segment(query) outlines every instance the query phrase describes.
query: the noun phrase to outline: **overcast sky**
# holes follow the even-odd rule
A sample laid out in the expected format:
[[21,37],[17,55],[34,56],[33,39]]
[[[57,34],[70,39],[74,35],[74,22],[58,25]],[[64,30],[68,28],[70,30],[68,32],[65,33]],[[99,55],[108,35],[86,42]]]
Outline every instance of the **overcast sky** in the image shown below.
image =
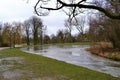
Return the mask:
[[[0,0],[0,22],[4,23],[7,22],[19,21],[22,22],[27,19],[28,19],[32,16],[36,14],[34,14],[34,9],[33,7],[36,1],[37,0],[29,0],[29,3],[27,3],[27,0]],[[65,29],[64,25],[64,21],[67,17],[63,12],[59,11],[52,11],[49,15],[44,17],[39,17],[42,18],[44,25],[48,26],[47,27],[47,33],[49,34],[53,34],[53,33],[55,34],[58,29]],[[76,31],[76,30],[72,32],[74,33],[78,31]]]

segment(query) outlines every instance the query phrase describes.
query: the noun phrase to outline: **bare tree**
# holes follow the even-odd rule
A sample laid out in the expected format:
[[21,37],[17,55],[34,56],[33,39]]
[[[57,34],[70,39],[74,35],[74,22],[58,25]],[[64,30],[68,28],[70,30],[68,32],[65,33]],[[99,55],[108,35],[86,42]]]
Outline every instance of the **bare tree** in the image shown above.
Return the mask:
[[44,35],[44,42],[45,44],[49,44],[50,43],[50,39],[49,35]]
[[53,33],[51,36],[51,43],[57,43],[57,38]]
[[84,31],[85,25],[87,21],[86,22],[86,17],[84,16],[79,17],[81,18],[76,18],[74,22],[73,20],[73,24],[79,32],[80,34],[84,34]]
[[[64,21],[65,22],[64,25],[67,29],[68,34],[67,32],[68,36],[68,37],[70,41],[68,42],[72,42],[72,37],[71,33],[74,25],[73,26],[73,21],[76,22],[74,21],[78,22],[76,20],[76,16],[80,15],[78,14],[85,12],[81,9],[74,9],[74,7],[70,7],[63,9],[63,11],[68,17],[69,18]],[[69,0],[70,3],[74,4],[75,2],[75,0]]]
[[58,30],[56,37],[58,43],[64,43],[64,35],[63,30]]
[[70,43],[74,41],[74,37],[72,36],[68,30],[69,29],[64,29],[66,30],[63,30],[64,42]]
[[0,46],[2,46],[2,23],[0,23]]
[[71,35],[72,30],[72,26],[73,26],[71,21],[69,20],[71,19],[66,19],[68,20],[65,20],[64,26],[66,27],[70,34]]
[[37,45],[39,43],[39,39],[38,34],[39,36],[39,31],[40,29],[42,33],[42,30],[43,24],[41,19],[35,16],[34,16],[30,18],[32,30],[33,36],[33,41],[34,45]]
[[30,20],[26,20],[25,22],[24,20],[23,27],[24,31],[25,29],[26,39],[27,45],[30,45],[30,28],[31,30]]
[[[72,11],[73,15],[75,13],[77,9],[83,9],[81,8],[86,9],[92,9],[97,10],[103,13],[110,18],[115,19],[116,19],[120,20],[120,13],[117,13],[112,10],[109,10],[104,7],[106,6],[99,6],[95,3],[94,2],[96,1],[92,0],[93,1],[89,0],[74,0],[74,3],[71,2],[71,0],[55,0],[53,5],[55,6],[51,7],[48,5],[51,1],[52,3],[52,0],[38,0],[36,3],[36,6],[35,4],[34,8],[37,15],[45,14],[43,13],[48,12],[46,14],[51,10],[58,10],[68,7],[72,7],[73,9],[73,13]],[[120,1],[118,0],[109,0],[110,1],[114,3],[117,2],[120,6]],[[99,0],[96,0],[97,3],[99,3]],[[102,4],[104,5],[108,5],[109,7],[109,4]],[[108,0],[106,0],[102,0],[104,2]],[[42,10],[48,10],[44,12]]]
[[13,48],[15,48],[16,40],[15,41],[16,35],[16,28],[14,27],[12,27],[12,34],[13,38],[12,36],[13,46],[12,44]]
[[87,23],[86,18],[85,16],[81,16],[80,18],[75,18],[75,21],[74,19],[73,24],[79,32],[79,36],[78,36],[81,42],[84,38],[84,34],[85,30],[84,31],[85,27],[86,23]]
[[[91,38],[99,41],[102,40],[102,41],[106,41],[106,40],[111,42],[114,48],[116,48],[120,50],[120,34],[119,36],[120,32],[120,20],[116,20],[110,19],[106,17],[102,14],[98,13],[97,16],[97,18],[94,18],[90,20],[90,30],[89,30],[92,35],[91,36],[93,37]],[[119,4],[112,1],[113,0],[108,0],[109,7],[106,8],[109,10],[109,8],[113,11],[117,13],[120,13],[120,5],[117,5]]]
[[12,38],[11,41],[12,39],[12,45],[14,49],[16,44],[21,44],[22,42],[22,36],[21,27],[21,23],[17,22],[13,22],[10,30],[12,32],[10,33]]

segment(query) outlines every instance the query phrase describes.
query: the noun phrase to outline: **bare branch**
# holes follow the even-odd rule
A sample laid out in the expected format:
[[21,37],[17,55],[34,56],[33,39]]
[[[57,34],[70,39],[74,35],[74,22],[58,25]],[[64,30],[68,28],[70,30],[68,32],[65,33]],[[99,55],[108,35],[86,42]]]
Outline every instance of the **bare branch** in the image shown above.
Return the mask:
[[87,0],[81,0],[81,1],[77,3],[79,4],[86,1]]
[[63,5],[57,8],[49,8],[40,6],[40,8],[50,10],[58,10],[63,8]]
[[[81,8],[92,9],[97,10],[104,13],[104,14],[110,18],[115,19],[116,19],[120,20],[120,14],[112,13],[114,12],[106,10],[104,8],[94,5],[92,5],[88,4],[90,5],[80,4],[80,3],[85,1],[87,0],[82,0],[76,4],[75,3],[71,3],[69,4],[64,2],[60,0],[57,0],[58,3],[62,5],[61,6],[57,8],[53,8],[41,7],[43,6],[39,7],[44,9],[51,10],[59,10],[63,8],[64,7],[74,7],[74,10],[77,6],[80,10]],[[35,6],[34,9],[35,7],[35,11],[37,15],[39,15],[36,8],[37,8],[38,3],[39,5],[40,0],[38,0],[38,1]],[[74,11],[73,10],[73,12],[74,12]]]
[[40,1],[41,0],[38,0],[35,6],[34,5],[34,9],[37,15],[39,15],[38,10],[37,12],[37,7]]
[[92,5],[83,5],[81,4],[77,6],[80,8],[85,8],[90,9],[94,9],[104,13],[104,14],[110,18],[115,19],[116,19],[120,20],[120,14],[116,14],[104,9],[104,8]]

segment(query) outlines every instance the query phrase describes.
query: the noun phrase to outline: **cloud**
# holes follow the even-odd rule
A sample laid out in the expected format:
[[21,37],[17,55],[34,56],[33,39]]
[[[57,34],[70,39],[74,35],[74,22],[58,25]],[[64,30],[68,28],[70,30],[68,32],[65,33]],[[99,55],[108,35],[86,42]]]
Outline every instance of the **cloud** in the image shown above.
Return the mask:
[[0,11],[1,9],[0,14],[2,17],[0,17],[0,21],[6,22],[7,21],[11,22],[14,21],[21,21],[28,17],[31,17],[29,16],[33,15],[33,7],[24,2],[25,1],[19,0],[1,0],[0,3]]

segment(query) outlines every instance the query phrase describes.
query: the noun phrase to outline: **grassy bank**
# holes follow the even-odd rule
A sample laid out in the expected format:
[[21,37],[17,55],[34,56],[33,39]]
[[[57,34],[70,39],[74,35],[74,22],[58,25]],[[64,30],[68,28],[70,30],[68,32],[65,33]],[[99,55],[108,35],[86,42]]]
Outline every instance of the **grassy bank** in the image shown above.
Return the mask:
[[[73,43],[53,43],[47,44],[43,44],[43,46],[48,46],[53,45],[62,46],[66,46],[69,45],[67,46],[72,45],[90,45],[92,43],[90,42],[75,42]],[[32,44],[29,46],[41,46],[39,45],[32,45]],[[27,45],[22,46],[25,47],[27,47]]]
[[0,80],[120,80],[120,78],[116,78],[111,76],[107,74],[101,73],[96,71],[90,70],[86,68],[81,67],[70,64],[64,63],[66,62],[59,61],[52,59],[41,56],[35,55],[37,54],[32,54],[20,51],[19,49],[5,49],[0,51]]
[[92,43],[90,42],[75,42],[73,43],[60,43],[50,44],[53,45],[61,46],[72,45],[90,45]]

